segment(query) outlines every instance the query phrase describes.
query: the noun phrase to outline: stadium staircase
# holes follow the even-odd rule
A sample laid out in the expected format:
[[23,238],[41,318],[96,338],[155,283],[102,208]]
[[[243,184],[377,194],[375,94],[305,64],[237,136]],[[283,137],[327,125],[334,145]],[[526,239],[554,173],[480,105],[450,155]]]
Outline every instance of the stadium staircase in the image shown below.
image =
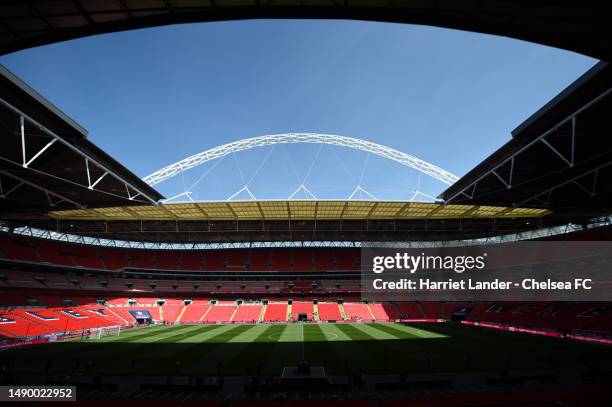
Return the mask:
[[175,324],[180,324],[180,321],[187,308],[187,305],[184,305],[179,314],[175,322]]
[[114,311],[113,312],[112,307],[108,307],[107,305],[106,309],[112,314],[120,320],[124,321],[126,324],[130,324],[129,323],[126,319],[122,317]]
[[320,321],[318,306],[318,304],[313,304],[313,319],[316,321]]
[[390,317],[389,313],[390,311],[393,316],[393,312],[390,308],[388,313],[386,308],[381,304],[376,304],[378,303],[374,304],[370,304],[370,308],[374,317],[375,321],[383,321],[387,322],[391,319],[396,319]]
[[236,306],[233,311],[229,319],[229,321],[233,321],[236,314],[238,312],[239,306]]
[[287,321],[291,321],[292,319],[292,304],[288,304],[287,309],[286,317],[285,320]]
[[80,313],[87,315],[88,318],[92,318],[92,321],[98,321],[98,327],[113,325],[122,325],[121,321],[117,319],[112,315],[108,314],[103,317],[98,314],[90,309],[83,307],[79,307],[75,309]]
[[347,320],[348,319],[347,316],[346,312],[345,312],[343,304],[339,303],[341,304],[338,304],[338,307],[340,311],[340,315],[341,315],[343,320]]
[[373,321],[376,320],[376,317],[370,306],[370,304],[366,304],[367,309],[369,313],[370,314]]
[[267,306],[269,305],[265,304],[262,307],[262,309],[259,317],[257,323],[264,321],[264,317],[267,309]]
[[200,322],[204,320],[207,315],[211,310],[214,307],[210,306],[203,314],[200,318],[199,320]]
[[163,307],[162,306],[158,306],[159,310],[160,320],[164,321],[165,320],[164,315]]
[[175,302],[170,302],[172,303],[167,303],[162,306],[163,310],[163,317],[162,319],[169,323],[176,324],[179,315],[184,308],[184,304],[178,304]]
[[416,303],[417,310],[419,311],[423,319],[424,318],[428,318],[427,315],[424,310],[421,303]]

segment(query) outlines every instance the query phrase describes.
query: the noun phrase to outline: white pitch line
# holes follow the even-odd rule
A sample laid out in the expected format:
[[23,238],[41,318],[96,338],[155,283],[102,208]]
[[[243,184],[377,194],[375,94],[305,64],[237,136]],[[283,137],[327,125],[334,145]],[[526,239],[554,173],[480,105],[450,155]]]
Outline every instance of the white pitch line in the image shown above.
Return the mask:
[[320,324],[321,329],[328,340],[333,341],[333,340],[350,341],[351,339],[342,331],[334,324]]

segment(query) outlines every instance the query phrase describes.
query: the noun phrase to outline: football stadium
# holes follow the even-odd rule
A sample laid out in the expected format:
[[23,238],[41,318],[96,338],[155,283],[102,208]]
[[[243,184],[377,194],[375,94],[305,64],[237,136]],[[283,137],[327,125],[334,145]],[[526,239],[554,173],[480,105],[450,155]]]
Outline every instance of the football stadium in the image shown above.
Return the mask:
[[[158,157],[147,157],[146,136],[119,158],[94,143],[99,135],[88,131],[15,71],[0,64],[0,402],[52,406],[69,400],[81,405],[317,406],[612,406],[612,278],[609,274],[612,194],[612,67],[612,11],[606,2],[505,2],[251,1],[55,1],[4,1],[0,5],[0,63],[15,53],[41,49],[52,58],[58,44],[79,43],[95,52],[99,35],[120,42],[133,29],[142,34],[161,26],[227,24],[227,20],[367,20],[374,24],[421,25],[519,40],[592,58],[596,62],[546,102],[520,119],[508,139],[457,177],[433,156],[431,163],[375,137],[358,138],[325,130],[252,133],[220,141],[204,136],[197,141],[203,151],[175,161],[158,150]],[[283,150],[301,158],[316,151],[303,176],[281,199],[272,193],[259,194],[246,178],[255,178],[272,153]],[[345,195],[322,193],[307,182],[321,153],[367,156],[360,175]],[[243,178],[226,198],[197,198],[193,189],[217,165],[257,151],[267,154],[249,171],[220,164],[213,189]],[[419,184],[400,198],[390,198],[363,183],[369,158],[383,167],[372,176],[382,182],[394,171],[413,171]],[[151,161],[155,171],[130,170],[130,161]],[[331,178],[345,165],[339,160],[320,176]],[[146,99],[149,94],[136,86],[121,91]],[[190,188],[184,178],[209,167]],[[384,280],[393,270],[407,270],[403,279]],[[282,178],[293,164],[285,164],[270,173]],[[423,191],[429,181],[438,187],[435,197]],[[108,113],[94,110],[81,114],[112,119]],[[115,140],[137,136],[114,133]],[[443,142],[426,141],[443,150]]]

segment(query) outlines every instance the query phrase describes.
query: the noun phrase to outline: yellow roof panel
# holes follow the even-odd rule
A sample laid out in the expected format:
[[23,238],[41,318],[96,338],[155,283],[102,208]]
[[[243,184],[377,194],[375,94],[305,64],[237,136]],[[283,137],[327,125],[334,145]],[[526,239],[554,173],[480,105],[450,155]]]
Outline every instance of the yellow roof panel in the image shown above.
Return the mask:
[[479,217],[493,216],[498,214],[508,209],[504,207],[486,206],[478,206],[473,213]]
[[132,207],[127,207],[123,209],[129,213],[133,213],[137,214],[140,218],[145,219],[167,219],[169,216],[168,212],[164,211],[166,210],[160,206],[136,206]]
[[265,219],[288,219],[289,215],[288,206],[286,201],[261,201],[260,206]]
[[317,203],[316,201],[289,201],[289,208],[291,216],[291,219],[315,219],[315,214]]
[[222,220],[235,219],[236,215],[231,210],[227,203],[203,202],[196,205],[211,219],[217,219]]
[[121,219],[131,219],[138,218],[134,214],[127,211],[122,207],[112,207],[108,208],[99,208],[94,211],[100,214],[102,218],[107,219],[114,219],[112,218]]
[[316,219],[340,219],[341,216],[346,205],[346,201],[319,201],[317,208],[316,215]]
[[541,212],[547,212],[546,210],[534,208],[512,208],[500,214],[500,217],[509,218],[533,217],[543,216]]
[[257,204],[257,202],[253,201],[251,202],[228,202],[229,206],[233,211],[238,219],[260,219],[262,213]]
[[401,210],[407,206],[407,203],[397,202],[392,202],[388,203],[377,203],[371,211],[369,217],[373,219],[394,218]]
[[197,205],[191,204],[175,204],[171,205],[163,205],[165,210],[173,215],[179,219],[194,219],[192,220],[202,219],[206,215],[198,207]]
[[170,203],[157,206],[149,205],[57,211],[48,213],[51,217],[63,219],[140,220],[171,220],[180,219],[203,220],[258,220],[265,219],[276,220],[297,219],[301,220],[318,219],[327,220],[342,219],[428,219],[489,218],[526,218],[546,216],[551,211],[535,208],[511,208],[491,206],[465,205],[445,205],[437,203],[371,201],[325,201],[304,200],[300,201],[245,201]]
[[373,209],[377,202],[369,201],[349,201],[346,207],[342,216],[343,218],[352,219],[356,219],[367,218],[369,213]]
[[469,211],[474,209],[474,206],[468,205],[443,205],[445,206],[440,206],[436,209],[432,210],[428,215],[428,217],[435,218],[459,218],[469,213]]
[[426,217],[430,213],[440,205],[430,203],[426,203],[410,202],[398,213],[397,218],[404,219],[417,219]]

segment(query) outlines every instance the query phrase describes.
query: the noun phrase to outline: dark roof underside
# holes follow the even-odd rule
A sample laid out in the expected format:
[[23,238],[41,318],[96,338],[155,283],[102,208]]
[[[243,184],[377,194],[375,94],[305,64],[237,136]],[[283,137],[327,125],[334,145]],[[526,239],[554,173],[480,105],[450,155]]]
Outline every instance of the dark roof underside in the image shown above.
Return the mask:
[[149,203],[164,197],[87,139],[85,130],[0,65],[0,137],[2,141],[0,151],[0,212],[5,216],[45,213],[50,210],[127,205]]
[[575,220],[608,214],[612,208],[612,136],[612,117],[612,67],[602,61],[513,131],[511,140],[441,194],[446,203],[459,204],[483,204],[510,206],[550,208],[559,216],[572,216]]
[[28,48],[91,35],[139,28],[181,23],[263,18],[352,19],[430,25],[511,37],[573,51],[604,60],[610,60],[612,39],[612,7],[609,2],[596,0],[528,2],[515,0],[436,0],[389,1],[373,0],[314,0],[292,1],[256,0],[204,0],[200,1],[172,0],[11,0],[0,3],[0,55]]

